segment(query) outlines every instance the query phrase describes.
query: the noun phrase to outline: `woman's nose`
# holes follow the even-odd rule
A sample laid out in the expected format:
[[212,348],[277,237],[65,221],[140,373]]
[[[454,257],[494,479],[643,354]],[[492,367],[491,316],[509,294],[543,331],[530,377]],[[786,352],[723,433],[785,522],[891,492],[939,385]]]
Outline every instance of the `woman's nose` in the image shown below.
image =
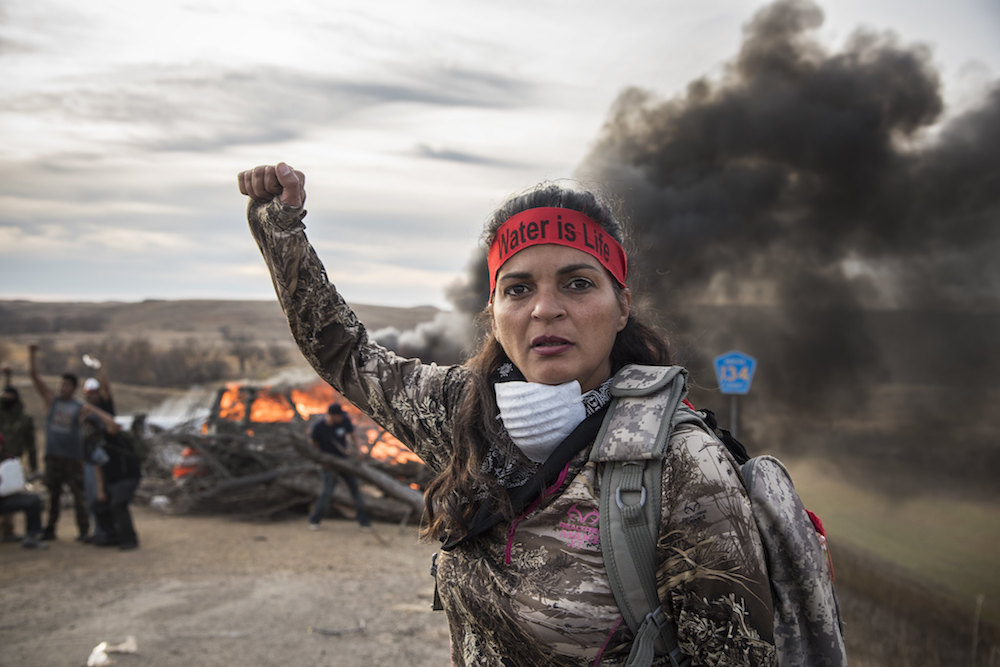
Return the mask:
[[536,319],[544,320],[555,319],[564,316],[566,311],[563,305],[562,300],[557,290],[553,289],[544,288],[537,290],[532,311],[532,316]]

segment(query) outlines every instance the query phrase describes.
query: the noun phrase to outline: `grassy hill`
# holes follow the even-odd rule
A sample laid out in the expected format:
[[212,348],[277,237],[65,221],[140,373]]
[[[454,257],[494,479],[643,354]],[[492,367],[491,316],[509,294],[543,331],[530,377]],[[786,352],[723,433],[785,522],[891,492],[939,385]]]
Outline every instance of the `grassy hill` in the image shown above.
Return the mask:
[[[177,338],[191,336],[214,338],[223,326],[252,332],[263,341],[290,341],[287,322],[277,301],[163,300],[149,300],[141,302],[41,302],[0,300],[0,335],[22,337],[26,334],[44,331],[69,335],[138,335]],[[360,304],[352,304],[361,319],[372,331],[392,325],[402,330],[411,329],[420,323],[432,320],[439,310],[431,306],[398,308]]]

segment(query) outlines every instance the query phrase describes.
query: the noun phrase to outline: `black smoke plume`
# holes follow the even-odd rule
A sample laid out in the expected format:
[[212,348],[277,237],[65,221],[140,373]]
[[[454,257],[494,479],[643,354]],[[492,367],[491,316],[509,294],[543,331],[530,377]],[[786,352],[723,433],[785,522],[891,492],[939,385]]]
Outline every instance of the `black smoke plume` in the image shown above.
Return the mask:
[[[758,369],[745,412],[785,414],[777,429],[748,428],[749,433],[812,446],[809,429],[826,429],[838,449],[868,450],[927,461],[967,443],[970,431],[991,433],[971,449],[996,459],[995,435],[1000,429],[993,407],[1000,364],[996,351],[1000,320],[1000,86],[986,92],[980,108],[947,118],[939,78],[927,47],[902,45],[894,34],[858,29],[839,52],[830,52],[812,36],[823,20],[822,10],[806,0],[781,0],[762,9],[746,26],[742,47],[719,80],[697,79],[676,99],[661,100],[649,92],[631,88],[622,93],[577,177],[608,190],[631,223],[630,265],[639,269],[630,279],[647,316],[670,331],[679,362],[690,367],[703,399],[725,417],[727,403],[715,392],[711,357],[737,348],[758,358]],[[467,283],[450,291],[457,311],[475,312],[486,299],[484,259],[477,253]],[[899,385],[928,388],[924,393],[894,394],[884,388]],[[892,426],[855,427],[880,421]]]
[[[890,437],[867,435],[845,445],[920,458],[990,421],[998,426],[988,391],[997,386],[995,352],[1000,306],[1000,102],[1000,87],[987,92],[979,109],[946,119],[939,78],[926,47],[901,45],[895,36],[859,29],[840,52],[830,53],[810,35],[823,22],[820,8],[803,0],[783,0],[763,8],[746,27],[742,48],[719,81],[694,80],[683,96],[665,102],[635,88],[620,95],[580,175],[606,185],[620,199],[633,226],[640,289],[676,338],[685,363],[697,369],[703,384],[711,384],[710,357],[737,347],[759,358],[756,410],[786,409],[795,421],[826,417],[830,428],[847,430],[861,412],[890,415],[894,422]],[[962,418],[942,419],[942,409],[927,410],[927,397],[910,396],[889,410],[883,388],[896,383],[939,387],[938,404]]]
[[640,240],[640,262],[660,275],[649,284],[664,293],[667,301],[762,300],[816,307],[874,306],[996,309],[1000,300],[998,263],[986,261],[996,248],[1000,174],[1000,90],[993,90],[982,109],[948,122],[935,137],[933,131],[943,112],[940,84],[925,47],[902,48],[893,36],[857,31],[842,53],[827,54],[808,34],[822,23],[822,12],[809,2],[791,0],[769,5],[748,25],[742,50],[721,82],[694,81],[683,98],[658,103],[650,94],[633,89],[622,94],[582,172],[613,187],[627,205]]

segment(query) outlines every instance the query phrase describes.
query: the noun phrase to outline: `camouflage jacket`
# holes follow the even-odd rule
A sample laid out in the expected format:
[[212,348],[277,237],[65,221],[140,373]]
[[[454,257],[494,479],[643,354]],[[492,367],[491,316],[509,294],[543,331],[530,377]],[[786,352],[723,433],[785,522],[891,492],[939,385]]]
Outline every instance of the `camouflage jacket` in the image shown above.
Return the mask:
[[[451,633],[454,665],[590,665],[603,650],[604,664],[624,664],[630,642],[608,582],[598,540],[599,473],[584,451],[569,465],[562,479],[526,515],[442,556],[437,573]],[[664,470],[661,536],[658,545],[658,585],[665,612],[677,624],[681,649],[693,657],[692,666],[774,665],[773,614],[762,552],[747,498],[728,453],[705,433],[685,428],[674,435]],[[326,272],[305,235],[304,209],[287,207],[275,200],[266,204],[250,202],[248,214],[251,231],[271,272],[276,293],[300,349],[319,375],[419,455],[433,471],[441,471],[450,454],[454,410],[470,378],[463,366],[442,367],[400,357],[370,341],[364,327],[328,279]]]

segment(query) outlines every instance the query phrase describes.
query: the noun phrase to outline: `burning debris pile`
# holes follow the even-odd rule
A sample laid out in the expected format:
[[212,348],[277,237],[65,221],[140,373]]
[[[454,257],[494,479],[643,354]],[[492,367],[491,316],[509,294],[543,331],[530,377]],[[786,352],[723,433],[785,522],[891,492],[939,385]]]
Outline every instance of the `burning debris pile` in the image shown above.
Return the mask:
[[[311,506],[320,488],[319,470],[323,465],[359,478],[371,517],[385,521],[418,522],[423,506],[422,489],[427,480],[423,461],[324,383],[305,388],[258,387],[232,384],[218,391],[208,419],[200,424],[190,423],[147,435],[150,452],[146,462],[140,497],[151,504],[164,506],[174,513],[225,512],[269,516],[290,508]],[[343,459],[321,453],[307,442],[310,421],[320,417],[331,402],[340,402],[367,444],[357,459]],[[353,502],[342,483],[334,494],[333,506],[339,510],[353,512]]]

